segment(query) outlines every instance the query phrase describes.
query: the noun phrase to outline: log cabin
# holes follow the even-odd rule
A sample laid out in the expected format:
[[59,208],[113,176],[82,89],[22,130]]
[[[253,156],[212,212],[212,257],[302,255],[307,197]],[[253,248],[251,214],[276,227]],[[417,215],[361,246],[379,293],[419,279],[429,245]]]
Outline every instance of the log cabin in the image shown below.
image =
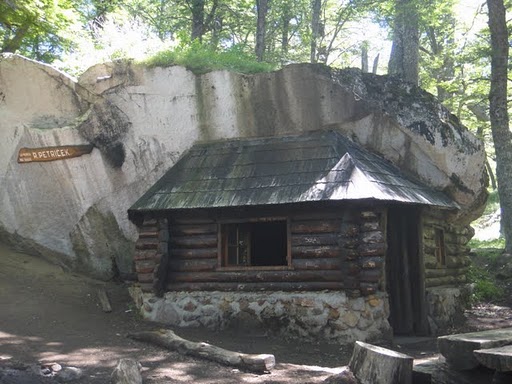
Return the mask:
[[334,129],[296,135],[235,139],[197,143],[153,186],[128,211],[129,217],[138,227],[139,233],[134,260],[138,279],[134,295],[145,316],[153,320],[179,326],[203,326],[214,328],[233,326],[271,330],[308,339],[324,339],[337,342],[389,339],[393,334],[420,335],[437,334],[450,327],[461,313],[466,295],[465,284],[469,250],[466,245],[473,233],[470,227],[448,220],[459,206],[441,191],[434,190],[378,155],[369,151]]

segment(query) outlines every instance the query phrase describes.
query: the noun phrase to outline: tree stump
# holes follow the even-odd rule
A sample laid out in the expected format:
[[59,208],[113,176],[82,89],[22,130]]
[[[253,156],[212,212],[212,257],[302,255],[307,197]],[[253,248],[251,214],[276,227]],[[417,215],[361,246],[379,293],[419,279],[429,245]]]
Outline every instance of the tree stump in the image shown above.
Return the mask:
[[142,384],[142,377],[140,371],[140,364],[136,361],[132,359],[121,359],[118,363],[111,376],[111,384]]
[[412,384],[412,378],[413,358],[407,355],[380,347],[357,341],[354,347],[353,353],[349,365],[350,369],[358,380],[363,384]]

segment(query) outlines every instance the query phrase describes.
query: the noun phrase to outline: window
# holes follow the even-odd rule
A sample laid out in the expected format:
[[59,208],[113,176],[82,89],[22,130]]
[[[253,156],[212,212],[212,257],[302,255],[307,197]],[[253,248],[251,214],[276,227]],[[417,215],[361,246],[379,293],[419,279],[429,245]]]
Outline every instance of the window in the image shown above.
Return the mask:
[[223,267],[263,267],[284,266],[288,266],[288,228],[286,220],[276,220],[272,221],[260,221],[223,224],[221,228],[222,243],[221,258]]
[[444,237],[444,232],[443,230],[439,228],[435,228],[435,254],[437,261],[438,265],[443,266],[447,265],[446,264],[445,242]]

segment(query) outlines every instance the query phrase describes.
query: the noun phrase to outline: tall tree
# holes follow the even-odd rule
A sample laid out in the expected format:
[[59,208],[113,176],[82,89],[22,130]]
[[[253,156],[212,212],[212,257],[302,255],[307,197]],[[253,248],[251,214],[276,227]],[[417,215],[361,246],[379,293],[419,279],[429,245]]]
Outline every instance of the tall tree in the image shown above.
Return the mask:
[[418,84],[419,80],[419,20],[417,0],[395,0],[393,30],[393,40],[392,49],[388,66],[388,72],[398,76],[407,81]]
[[55,1],[51,0],[41,0],[37,1],[25,0],[0,0],[0,52],[19,52],[29,57],[50,62],[60,55],[63,49],[71,44],[71,34],[70,27],[78,22],[78,15],[74,8],[75,4],[70,0]]
[[320,15],[321,17],[322,0],[312,0],[311,5],[311,31],[310,54],[310,62],[313,63],[317,62],[317,56],[318,58],[317,49],[318,41],[321,36],[321,20]]
[[512,253],[512,134],[509,128],[507,97],[509,38],[506,20],[506,11],[503,0],[487,0],[488,14],[488,21],[491,37],[491,87],[489,95],[491,128],[496,154],[496,173],[498,181],[498,193],[500,198],[501,212],[501,227],[506,243],[505,249],[507,253]]
[[268,11],[268,0],[256,0],[257,8],[257,17],[256,34],[256,38],[255,53],[258,61],[263,61],[265,48],[266,24],[266,19]]

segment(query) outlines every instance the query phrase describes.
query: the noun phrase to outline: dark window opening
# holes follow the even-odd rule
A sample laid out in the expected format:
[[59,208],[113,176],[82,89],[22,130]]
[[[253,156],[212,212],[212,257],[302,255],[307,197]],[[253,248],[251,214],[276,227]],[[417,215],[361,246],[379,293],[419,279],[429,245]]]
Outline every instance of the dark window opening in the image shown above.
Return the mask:
[[222,226],[223,250],[223,266],[285,266],[288,264],[287,255],[287,225],[286,221],[273,221],[271,222],[258,222],[226,224]]
[[437,261],[440,266],[445,266],[446,264],[446,256],[445,245],[444,232],[443,230],[439,228],[435,228],[435,253]]

